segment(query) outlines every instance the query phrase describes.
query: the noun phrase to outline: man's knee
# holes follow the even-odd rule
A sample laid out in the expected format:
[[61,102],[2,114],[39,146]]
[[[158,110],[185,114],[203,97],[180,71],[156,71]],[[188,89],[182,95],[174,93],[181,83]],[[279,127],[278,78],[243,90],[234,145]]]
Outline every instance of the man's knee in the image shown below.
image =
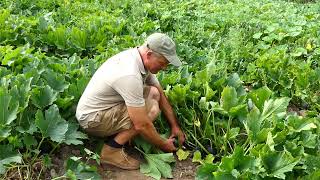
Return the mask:
[[154,121],[159,114],[160,112],[159,104],[160,98],[160,93],[158,89],[154,86],[146,86],[145,88],[146,92],[145,96],[147,112],[148,112],[148,116]]
[[148,86],[150,87],[149,92],[149,93],[148,97],[157,101],[158,103],[160,99],[160,93],[158,89],[159,88],[157,88],[154,86]]

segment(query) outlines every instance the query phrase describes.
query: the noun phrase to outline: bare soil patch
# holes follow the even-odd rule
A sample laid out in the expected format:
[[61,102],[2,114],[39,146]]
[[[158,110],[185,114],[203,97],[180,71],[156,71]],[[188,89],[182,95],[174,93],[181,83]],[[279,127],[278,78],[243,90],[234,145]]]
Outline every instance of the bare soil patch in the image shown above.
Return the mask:
[[[124,180],[128,179],[139,180],[153,180],[153,178],[145,175],[138,170],[123,170],[114,166],[110,165],[102,164],[104,165],[99,165],[94,161],[90,161],[90,164],[94,165],[98,167],[98,171],[102,178],[106,180]],[[49,177],[57,176],[65,174],[65,167],[64,163],[69,157],[74,156],[80,156],[80,150],[73,146],[63,146],[59,151],[59,153],[56,153],[52,160],[53,165],[51,170],[46,173],[46,179],[50,179]],[[197,164],[193,163],[191,157],[183,161],[179,161],[176,156],[176,163],[173,164],[172,167],[173,180],[193,180],[195,177],[197,166]],[[129,147],[128,153],[143,162],[143,158],[141,154]],[[162,180],[166,180],[163,177]]]
[[[151,177],[146,176],[142,173],[140,173],[140,170],[133,170],[127,171],[129,170],[123,170],[113,166],[109,165],[104,165],[106,166],[100,166],[99,171],[100,174],[102,175],[103,179],[114,180],[123,180],[127,179],[144,180],[153,180],[153,178]],[[172,167],[173,171],[173,180],[192,180],[195,178],[196,164],[192,162],[191,158],[188,159],[183,161],[179,161],[177,158],[175,165]],[[163,177],[162,180],[166,180]]]

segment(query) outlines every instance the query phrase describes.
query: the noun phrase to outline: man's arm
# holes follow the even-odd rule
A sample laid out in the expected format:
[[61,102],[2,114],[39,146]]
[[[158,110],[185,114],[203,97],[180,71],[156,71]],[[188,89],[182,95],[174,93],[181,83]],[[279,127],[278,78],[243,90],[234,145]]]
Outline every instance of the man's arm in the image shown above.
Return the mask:
[[127,106],[129,116],[133,123],[134,127],[139,134],[140,134],[147,140],[161,149],[167,152],[171,152],[176,150],[175,146],[174,145],[174,139],[170,138],[166,140],[160,137],[160,136],[156,130],[151,120],[147,114],[147,112],[145,107],[129,107]]
[[159,85],[154,85],[158,90],[160,94],[160,100],[159,104],[160,108],[163,112],[167,120],[171,127],[171,134],[170,138],[177,136],[180,144],[183,144],[185,140],[185,136],[180,127],[178,121],[174,112],[173,109],[164,93],[163,89],[162,89],[161,85],[157,84]]

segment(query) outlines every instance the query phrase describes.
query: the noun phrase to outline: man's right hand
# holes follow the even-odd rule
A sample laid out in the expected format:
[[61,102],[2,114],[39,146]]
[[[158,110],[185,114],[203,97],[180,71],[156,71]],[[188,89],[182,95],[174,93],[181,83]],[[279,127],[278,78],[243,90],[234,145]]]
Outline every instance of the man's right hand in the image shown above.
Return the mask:
[[173,152],[177,151],[177,149],[174,144],[175,138],[170,138],[166,140],[165,144],[161,147],[160,147],[163,151],[168,152]]

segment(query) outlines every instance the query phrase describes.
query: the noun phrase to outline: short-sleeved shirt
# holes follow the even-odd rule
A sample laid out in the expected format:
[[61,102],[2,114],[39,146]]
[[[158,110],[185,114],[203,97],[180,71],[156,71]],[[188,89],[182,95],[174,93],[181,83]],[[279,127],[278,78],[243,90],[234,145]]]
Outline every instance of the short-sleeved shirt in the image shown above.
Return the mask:
[[98,111],[106,110],[121,103],[125,103],[127,106],[134,107],[141,107],[145,105],[145,101],[143,97],[143,89],[145,84],[150,85],[160,84],[155,75],[146,70],[139,52],[137,48],[132,48],[119,53],[112,57],[102,64],[94,74],[87,86],[78,103],[76,113],[76,117],[82,127],[86,128],[89,121],[94,118]]

